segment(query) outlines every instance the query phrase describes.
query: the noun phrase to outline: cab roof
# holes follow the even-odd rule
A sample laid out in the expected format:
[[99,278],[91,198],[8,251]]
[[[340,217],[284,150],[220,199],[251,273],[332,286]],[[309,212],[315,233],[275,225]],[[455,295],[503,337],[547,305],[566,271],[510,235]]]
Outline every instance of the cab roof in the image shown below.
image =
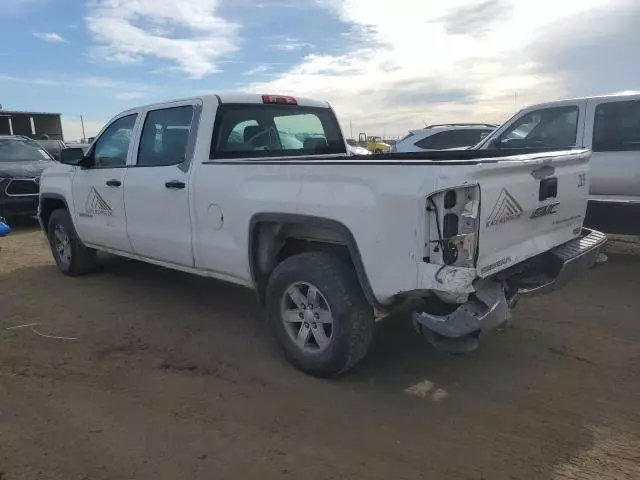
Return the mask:
[[618,100],[625,100],[640,99],[640,91],[626,91],[624,92],[580,97],[556,100],[548,102],[533,104],[526,106],[521,110],[528,110],[532,108],[537,108],[550,106],[562,105],[573,102],[596,100],[609,100],[613,99]]
[[126,112],[136,110],[192,100],[201,100],[206,103],[211,102],[226,104],[232,103],[235,104],[264,104],[263,97],[266,95],[279,97],[294,98],[298,106],[309,107],[330,108],[329,102],[316,100],[305,97],[292,96],[277,94],[236,93],[230,92],[217,94],[213,93],[190,97],[179,99],[172,99],[151,104],[138,106],[127,110]]

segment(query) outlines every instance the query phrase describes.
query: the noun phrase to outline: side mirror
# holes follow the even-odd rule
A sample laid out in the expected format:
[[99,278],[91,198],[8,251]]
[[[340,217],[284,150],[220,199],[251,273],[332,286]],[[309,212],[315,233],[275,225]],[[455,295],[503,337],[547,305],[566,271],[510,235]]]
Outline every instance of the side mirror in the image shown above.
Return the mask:
[[65,148],[61,150],[60,157],[60,162],[64,164],[71,165],[79,165],[84,158],[84,153],[83,148],[73,147],[71,148]]

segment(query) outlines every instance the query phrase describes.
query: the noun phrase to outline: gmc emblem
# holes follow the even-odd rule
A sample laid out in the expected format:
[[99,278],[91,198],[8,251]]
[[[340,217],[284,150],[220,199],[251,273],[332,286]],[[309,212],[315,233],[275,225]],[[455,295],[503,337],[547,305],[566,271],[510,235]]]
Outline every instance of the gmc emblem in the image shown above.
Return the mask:
[[557,213],[557,208],[559,205],[559,201],[551,204],[539,207],[531,214],[530,218],[533,219],[549,215],[553,215]]

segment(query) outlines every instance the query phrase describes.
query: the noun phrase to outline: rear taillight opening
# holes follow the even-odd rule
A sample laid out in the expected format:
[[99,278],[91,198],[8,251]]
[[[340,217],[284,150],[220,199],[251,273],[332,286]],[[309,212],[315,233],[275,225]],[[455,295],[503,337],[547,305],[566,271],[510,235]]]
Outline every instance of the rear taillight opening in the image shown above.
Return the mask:
[[430,262],[463,267],[473,267],[475,263],[475,256],[477,249],[477,244],[480,191],[478,185],[465,185],[440,192],[427,198],[427,208],[428,216],[426,236],[428,240],[425,245],[424,258],[428,258]]
[[264,104],[269,104],[292,105],[298,105],[296,98],[291,96],[273,95],[262,95],[262,99]]

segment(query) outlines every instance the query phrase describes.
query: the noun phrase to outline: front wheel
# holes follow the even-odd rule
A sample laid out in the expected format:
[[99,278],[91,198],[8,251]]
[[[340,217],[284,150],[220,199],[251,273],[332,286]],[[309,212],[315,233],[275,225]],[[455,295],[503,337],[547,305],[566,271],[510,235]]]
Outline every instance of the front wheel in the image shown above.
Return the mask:
[[364,358],[372,343],[374,324],[373,310],[364,297],[354,269],[333,255],[317,252],[310,252],[290,257],[277,266],[270,278],[266,294],[268,318],[275,335],[286,357],[296,368],[315,376],[328,377],[347,371]]
[[55,262],[62,273],[71,276],[77,276],[88,272],[94,269],[96,262],[96,254],[95,250],[85,247],[78,237],[73,226],[69,213],[65,210],[56,210],[51,215],[48,225],[48,235],[49,241]]

